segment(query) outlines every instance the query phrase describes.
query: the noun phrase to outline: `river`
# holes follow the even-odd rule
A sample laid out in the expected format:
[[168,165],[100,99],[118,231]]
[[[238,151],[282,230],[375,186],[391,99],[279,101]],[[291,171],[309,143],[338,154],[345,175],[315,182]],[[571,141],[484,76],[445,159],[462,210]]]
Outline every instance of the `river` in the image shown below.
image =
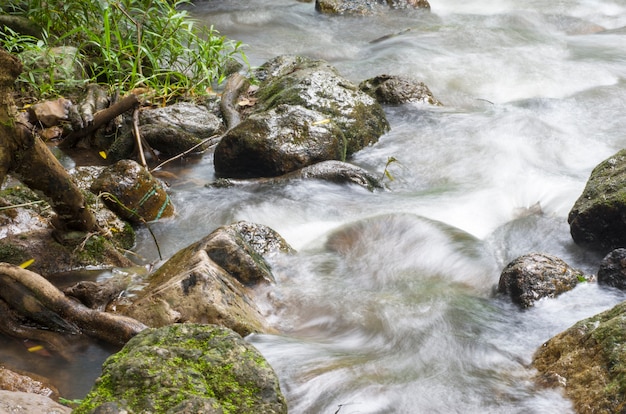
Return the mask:
[[[572,413],[572,406],[558,391],[535,388],[529,363],[540,344],[577,321],[600,312],[625,299],[625,294],[585,283],[558,298],[542,300],[525,312],[493,294],[503,267],[516,256],[532,252],[551,253],[589,274],[596,273],[601,257],[578,248],[571,240],[566,216],[583,189],[593,167],[626,145],[626,1],[574,0],[547,1],[471,0],[431,0],[431,11],[394,11],[375,17],[328,16],[317,14],[312,3],[289,0],[214,0],[197,2],[190,12],[204,24],[212,25],[226,37],[243,41],[251,65],[257,66],[279,54],[300,54],[327,60],[353,83],[384,73],[411,76],[427,84],[443,107],[412,104],[385,108],[392,129],[379,142],[355,154],[349,161],[383,177],[387,190],[371,192],[361,188],[315,181],[292,182],[278,187],[217,189],[204,186],[215,178],[210,153],[193,163],[175,167],[179,178],[171,182],[171,196],[177,208],[176,218],[152,225],[165,258],[219,226],[243,219],[275,228],[299,253],[271,259],[277,283],[272,295],[281,307],[264,309],[282,335],[252,335],[248,339],[262,352],[277,372],[291,413]],[[334,248],[335,233],[354,223],[362,224],[361,238],[345,248]],[[149,232],[140,231],[137,253],[149,261],[157,258]],[[89,369],[97,375],[100,355]],[[72,371],[64,375],[75,379],[80,374]]]
[[[254,67],[279,54],[300,54],[327,60],[353,83],[384,73],[411,76],[426,83],[444,107],[413,104],[385,108],[392,129],[378,143],[357,153],[350,161],[382,176],[390,156],[398,160],[388,165],[393,181],[386,179],[387,191],[370,193],[360,188],[316,182],[300,182],[265,190],[206,189],[188,184],[173,195],[182,215],[176,223],[163,224],[163,232],[185,244],[221,224],[241,219],[265,224],[280,232],[300,253],[273,264],[278,283],[276,295],[285,306],[269,316],[283,329],[284,335],[254,335],[248,339],[267,357],[279,376],[292,413],[571,413],[571,404],[557,391],[536,389],[528,364],[540,344],[579,320],[598,313],[625,299],[624,295],[587,282],[556,299],[543,300],[524,313],[492,293],[503,267],[517,256],[535,251],[553,254],[590,274],[596,273],[600,258],[577,247],[570,238],[567,215],[596,165],[626,145],[626,1],[572,0],[553,1],[431,0],[431,12],[397,11],[374,17],[327,16],[316,13],[313,3],[290,0],[211,1],[197,2],[191,13],[229,38],[241,40]],[[364,220],[372,221],[357,244],[342,253],[328,248],[328,238],[342,226]],[[191,183],[211,180],[213,172],[209,158],[189,174]],[[526,209],[538,203],[543,214],[528,214]],[[398,34],[377,42],[371,42],[389,34]]]

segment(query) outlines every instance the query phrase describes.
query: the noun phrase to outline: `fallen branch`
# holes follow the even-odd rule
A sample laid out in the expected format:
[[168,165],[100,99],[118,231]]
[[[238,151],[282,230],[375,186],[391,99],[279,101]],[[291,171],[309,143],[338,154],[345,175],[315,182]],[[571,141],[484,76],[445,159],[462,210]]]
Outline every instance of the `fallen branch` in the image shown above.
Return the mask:
[[[9,304],[25,318],[32,320],[38,320],[40,324],[44,321],[35,314],[45,308],[48,315],[52,314],[67,322],[67,328],[76,327],[80,332],[103,340],[121,346],[147,326],[131,318],[91,309],[69,298],[47,280],[38,274],[7,263],[0,263],[0,280],[3,286],[0,290],[0,298]],[[15,289],[19,289],[22,293],[19,297],[15,297]],[[14,286],[8,291],[3,287],[7,285]],[[58,319],[53,325],[60,326]]]
[[93,122],[81,129],[74,131],[67,136],[65,138],[58,146],[62,148],[70,148],[75,146],[80,139],[92,133],[119,115],[139,105],[139,100],[136,94],[130,94],[125,97],[116,103],[103,110],[96,112],[93,117]]
[[250,84],[248,80],[243,76],[235,72],[234,74],[230,75],[226,83],[225,88],[222,94],[220,104],[220,109],[225,120],[228,129],[231,129],[239,123],[240,123],[241,119],[237,106],[237,101],[242,93],[249,88]]

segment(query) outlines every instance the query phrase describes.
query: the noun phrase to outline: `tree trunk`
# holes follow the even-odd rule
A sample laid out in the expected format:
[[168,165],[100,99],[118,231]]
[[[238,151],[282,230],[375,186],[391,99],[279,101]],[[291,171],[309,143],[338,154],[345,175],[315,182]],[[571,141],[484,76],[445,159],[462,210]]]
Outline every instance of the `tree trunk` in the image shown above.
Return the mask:
[[27,186],[38,193],[46,199],[57,214],[61,224],[70,229],[85,231],[94,231],[97,226],[94,216],[91,211],[87,208],[83,194],[74,183],[67,172],[42,141],[32,133],[28,125],[17,121],[13,99],[13,85],[22,70],[21,63],[14,57],[0,48],[0,141],[0,186],[9,172]]

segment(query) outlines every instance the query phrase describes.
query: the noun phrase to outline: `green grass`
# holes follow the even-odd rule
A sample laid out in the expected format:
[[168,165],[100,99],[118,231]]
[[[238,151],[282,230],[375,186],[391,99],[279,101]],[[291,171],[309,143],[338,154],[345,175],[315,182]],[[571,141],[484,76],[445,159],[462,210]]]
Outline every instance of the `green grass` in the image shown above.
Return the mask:
[[[228,68],[238,62],[247,63],[242,43],[223,38],[212,26],[197,25],[181,7],[190,0],[8,0],[8,4],[0,7],[0,14],[11,14],[24,17],[41,30],[41,38],[20,34],[0,26],[0,46],[22,58],[25,69],[18,81],[22,90],[43,97],[57,95],[88,82],[106,84],[123,92],[140,87],[147,88],[166,101],[175,96],[205,94],[212,84],[221,83],[228,73]],[[75,69],[82,75],[72,77],[70,73],[58,74],[59,66],[54,62],[59,56],[50,56],[52,50],[61,46],[74,46],[79,52],[71,57],[75,62]]]

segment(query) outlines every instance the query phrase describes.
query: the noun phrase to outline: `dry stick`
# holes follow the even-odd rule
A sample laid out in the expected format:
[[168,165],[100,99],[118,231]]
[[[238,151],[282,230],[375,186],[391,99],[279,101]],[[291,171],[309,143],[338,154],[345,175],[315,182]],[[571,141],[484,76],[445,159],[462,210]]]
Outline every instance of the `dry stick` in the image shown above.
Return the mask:
[[[69,298],[47,280],[38,274],[22,268],[5,263],[0,263],[0,274],[11,279],[26,290],[46,308],[79,327],[82,332],[89,335],[117,345],[122,345],[139,332],[146,328],[144,324],[132,318],[91,309]],[[21,300],[28,301],[25,296]]]
[[141,165],[145,168],[147,168],[147,164],[145,158],[143,150],[142,140],[139,129],[139,111],[136,107],[133,113],[133,133],[135,137],[137,149],[139,153],[139,156],[141,161]]
[[94,114],[94,118],[92,123],[84,128],[70,133],[61,143],[58,147],[65,148],[70,148],[75,146],[80,139],[94,132],[99,128],[119,115],[139,105],[139,100],[136,94],[129,94],[118,102]]
[[[166,164],[170,162],[180,158],[196,149],[197,148],[212,140],[218,141],[225,135],[223,134],[219,135],[214,135],[201,141],[201,142],[195,145],[183,152],[173,157],[168,159],[150,170],[150,172],[154,172]],[[216,145],[216,143],[212,143],[210,146]]]

